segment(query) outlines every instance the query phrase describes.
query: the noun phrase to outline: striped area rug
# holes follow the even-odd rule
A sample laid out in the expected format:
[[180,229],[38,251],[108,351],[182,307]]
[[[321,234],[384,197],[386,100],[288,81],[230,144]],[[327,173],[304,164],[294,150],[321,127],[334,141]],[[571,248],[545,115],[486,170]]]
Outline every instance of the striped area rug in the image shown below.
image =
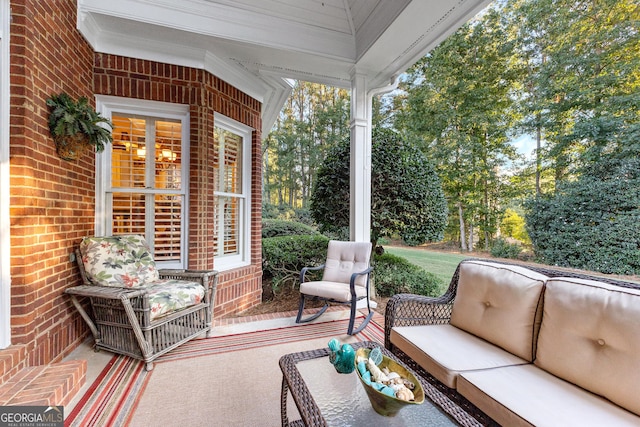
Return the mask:
[[[64,426],[79,426],[83,427],[96,426],[125,426],[129,425],[147,385],[159,365],[191,359],[196,363],[198,358],[215,356],[217,354],[236,352],[240,358],[243,351],[254,351],[263,347],[321,338],[345,337],[348,319],[301,325],[194,340],[181,346],[156,360],[156,369],[146,373],[143,363],[129,357],[114,356],[67,417]],[[365,329],[354,337],[356,340],[384,342],[384,329],[372,320]],[[280,376],[275,386],[279,388]]]

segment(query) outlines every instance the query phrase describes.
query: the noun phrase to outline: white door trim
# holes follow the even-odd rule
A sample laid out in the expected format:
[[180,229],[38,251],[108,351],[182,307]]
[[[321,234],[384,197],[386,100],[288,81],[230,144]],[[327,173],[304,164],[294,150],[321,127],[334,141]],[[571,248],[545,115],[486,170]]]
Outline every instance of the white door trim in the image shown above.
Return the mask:
[[10,0],[0,0],[0,349],[8,347],[11,343],[11,329],[10,325],[11,313],[11,306],[10,245],[10,228],[9,205],[10,201],[9,168],[9,131],[10,119],[9,115],[10,97],[9,37],[10,21]]

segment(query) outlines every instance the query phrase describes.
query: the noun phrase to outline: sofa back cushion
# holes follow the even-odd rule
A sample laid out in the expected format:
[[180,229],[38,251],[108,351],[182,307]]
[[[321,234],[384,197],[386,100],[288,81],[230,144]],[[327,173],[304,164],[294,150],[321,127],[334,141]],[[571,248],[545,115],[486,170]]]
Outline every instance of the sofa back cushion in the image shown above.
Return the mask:
[[451,324],[488,341],[530,362],[532,361],[535,353],[535,340],[540,320],[542,292],[547,276],[541,274],[523,267],[503,264],[470,260],[460,263],[458,287],[452,310]]
[[118,235],[120,236],[97,237],[87,237],[82,240],[79,246],[83,265],[88,278],[96,285],[134,288],[145,287],[148,283],[159,280],[159,274],[147,243],[142,236],[134,235]]
[[543,317],[539,335],[535,364],[550,373],[606,398],[640,416],[640,299],[640,290],[620,287],[597,281],[566,278],[549,279],[545,292]]

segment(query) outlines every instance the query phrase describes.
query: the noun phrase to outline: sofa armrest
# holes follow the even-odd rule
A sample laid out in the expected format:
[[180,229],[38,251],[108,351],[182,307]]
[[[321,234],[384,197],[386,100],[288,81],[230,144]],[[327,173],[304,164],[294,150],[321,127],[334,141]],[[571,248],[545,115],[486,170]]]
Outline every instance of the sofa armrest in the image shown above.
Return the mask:
[[391,350],[390,334],[393,327],[398,326],[410,326],[436,324],[448,324],[450,320],[453,301],[449,298],[441,297],[436,298],[410,294],[395,294],[387,303],[385,311],[385,348]]
[[390,337],[391,329],[396,326],[407,326],[437,324],[448,324],[451,317],[453,302],[456,295],[458,283],[460,266],[458,265],[451,280],[449,287],[445,293],[439,297],[430,297],[412,294],[397,294],[390,298],[386,305],[385,314],[385,348],[392,350],[392,345],[390,341]]

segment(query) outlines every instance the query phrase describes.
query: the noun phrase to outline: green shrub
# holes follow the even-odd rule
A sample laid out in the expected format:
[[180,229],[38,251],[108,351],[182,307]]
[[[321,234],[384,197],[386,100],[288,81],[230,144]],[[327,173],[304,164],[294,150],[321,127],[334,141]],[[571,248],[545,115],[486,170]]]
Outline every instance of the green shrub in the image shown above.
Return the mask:
[[280,236],[299,235],[315,235],[320,233],[313,228],[307,225],[298,222],[275,219],[262,219],[262,238],[268,238]]
[[506,258],[517,259],[521,253],[522,249],[521,245],[514,243],[508,243],[505,239],[499,238],[494,243],[492,247],[490,252],[493,257],[502,258]]
[[271,278],[274,293],[284,285],[289,284],[293,287],[299,286],[298,279],[300,270],[306,266],[316,266],[325,262],[329,239],[317,233],[316,235],[294,235],[262,238],[263,273],[266,278]]
[[386,253],[381,255],[374,255],[374,280],[375,286],[378,296],[385,297],[389,297],[398,293],[410,293],[428,296],[439,296],[442,284],[439,278],[401,257]]
[[589,167],[574,181],[560,183],[556,194],[538,197],[527,201],[525,218],[536,256],[543,263],[600,272],[607,274],[640,274],[640,228],[637,223],[640,216],[640,157],[621,159],[601,159]]

